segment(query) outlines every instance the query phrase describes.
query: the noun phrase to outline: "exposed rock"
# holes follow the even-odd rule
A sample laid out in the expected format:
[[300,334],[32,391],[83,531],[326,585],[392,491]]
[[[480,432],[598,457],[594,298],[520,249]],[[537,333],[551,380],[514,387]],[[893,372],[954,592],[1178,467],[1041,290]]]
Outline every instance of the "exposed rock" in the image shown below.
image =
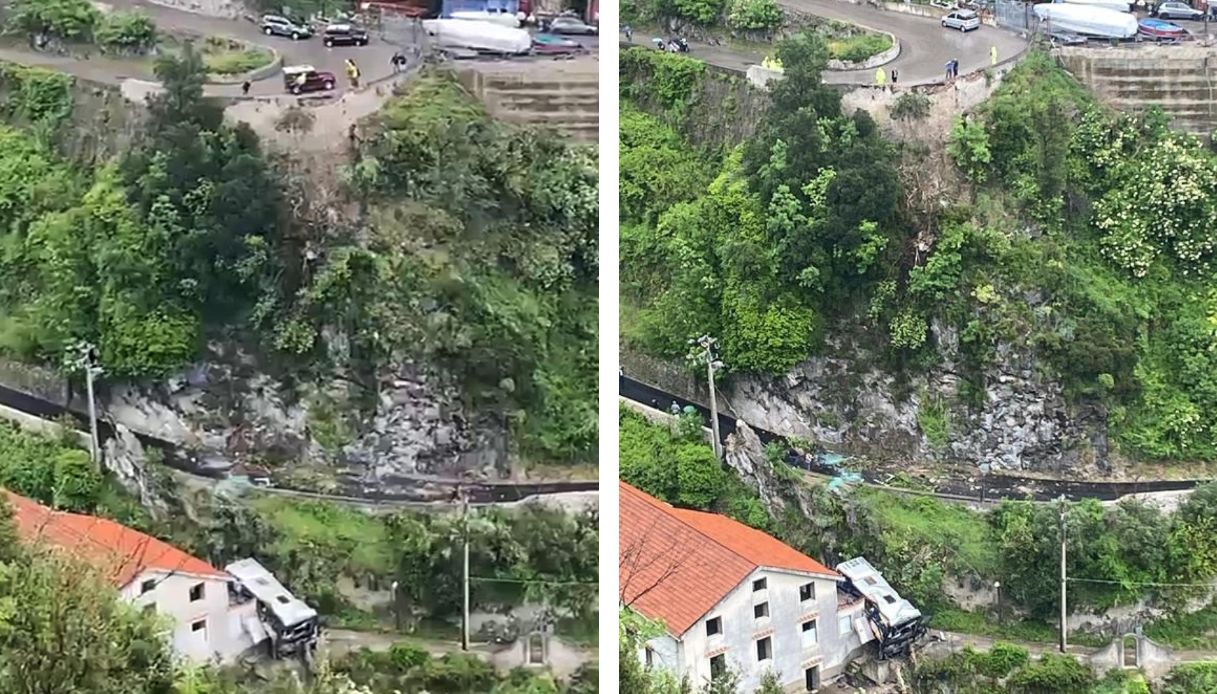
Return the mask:
[[[842,453],[886,459],[928,459],[973,466],[986,463],[997,469],[1046,471],[1097,467],[1100,473],[1110,470],[1105,414],[1094,409],[1075,410],[1066,402],[1061,385],[1036,373],[1032,356],[1025,348],[1002,344],[983,377],[983,396],[970,403],[964,401],[961,376],[954,372],[958,341],[954,333],[935,325],[936,345],[945,357],[942,363],[901,383],[887,372],[871,366],[865,351],[843,341],[831,345],[827,356],[813,357],[779,378],[739,377],[730,384],[727,395],[736,415],[768,430],[810,440]],[[947,442],[930,441],[920,427],[928,406],[947,411]]]
[[132,431],[125,426],[115,425],[115,436],[104,442],[103,459],[105,466],[128,492],[139,497],[142,506],[155,512],[166,510],[163,501],[158,497],[153,483],[148,474],[148,460],[144,447]]

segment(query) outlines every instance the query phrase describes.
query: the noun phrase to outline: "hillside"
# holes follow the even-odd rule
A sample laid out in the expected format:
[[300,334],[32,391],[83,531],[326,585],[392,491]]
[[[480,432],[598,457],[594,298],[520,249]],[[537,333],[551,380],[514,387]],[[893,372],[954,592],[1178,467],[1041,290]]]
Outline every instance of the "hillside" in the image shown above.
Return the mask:
[[[1199,471],[1215,457],[1212,292],[1214,154],[1192,136],[1174,133],[1160,114],[1124,115],[1103,108],[1045,54],[1032,53],[977,107],[957,118],[949,131],[930,135],[931,97],[907,93],[894,101],[886,132],[866,112],[847,113],[838,92],[820,83],[824,46],[806,38],[781,46],[787,76],[766,95],[768,104],[757,118],[738,119],[738,104],[757,102],[747,87],[714,111],[700,95],[721,87],[723,79],[680,57],[642,54],[623,59],[622,212],[623,341],[628,354],[683,358],[688,338],[707,333],[718,337],[729,374],[723,392],[734,411],[753,423],[839,452],[916,463],[936,462],[1077,476],[1145,475],[1149,463],[1163,463],[1168,474]],[[721,137],[723,122],[736,126],[737,138]]]

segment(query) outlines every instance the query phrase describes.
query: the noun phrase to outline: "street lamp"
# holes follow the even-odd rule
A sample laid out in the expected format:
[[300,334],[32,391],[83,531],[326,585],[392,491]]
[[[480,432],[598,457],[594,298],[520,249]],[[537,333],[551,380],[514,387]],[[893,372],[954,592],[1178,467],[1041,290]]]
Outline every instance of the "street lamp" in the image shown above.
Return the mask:
[[105,372],[100,365],[97,349],[93,344],[82,341],[75,345],[76,358],[70,364],[77,369],[83,370],[85,374],[90,424],[91,457],[94,464],[100,469],[101,462],[94,391],[94,380]]
[[1000,594],[1001,585],[1000,581],[994,581],[993,586],[995,593],[996,604],[998,621],[1000,622],[1002,618],[1001,599],[1001,592]]
[[691,348],[688,358],[693,363],[706,365],[708,381],[711,415],[711,422],[713,435],[712,446],[716,457],[722,459],[722,453],[717,406],[714,372],[723,368],[725,364],[716,358],[717,340],[706,334],[698,338],[689,340]]

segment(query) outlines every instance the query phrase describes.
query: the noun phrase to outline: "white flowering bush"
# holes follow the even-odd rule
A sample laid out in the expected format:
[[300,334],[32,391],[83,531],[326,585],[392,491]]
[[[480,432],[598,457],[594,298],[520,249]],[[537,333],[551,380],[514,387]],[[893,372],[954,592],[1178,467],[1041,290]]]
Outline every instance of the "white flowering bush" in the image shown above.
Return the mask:
[[[1096,202],[1094,222],[1101,235],[1102,251],[1108,259],[1137,277],[1144,277],[1153,263],[1163,256],[1176,261],[1182,274],[1190,274],[1209,269],[1212,256],[1217,247],[1217,160],[1188,136],[1169,135],[1142,149],[1136,156],[1114,165],[1113,177],[1117,182]],[[1099,147],[1095,157],[1102,157],[1120,144],[1118,140],[1109,147]]]

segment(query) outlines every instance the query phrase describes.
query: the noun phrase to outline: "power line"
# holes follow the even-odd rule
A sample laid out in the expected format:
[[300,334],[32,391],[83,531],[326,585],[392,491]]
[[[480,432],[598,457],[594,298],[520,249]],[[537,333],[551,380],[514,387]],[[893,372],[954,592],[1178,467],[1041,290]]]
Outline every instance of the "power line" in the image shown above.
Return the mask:
[[556,581],[539,579],[535,580],[504,578],[480,577],[469,576],[469,581],[486,582],[511,583],[518,584],[543,584],[547,585],[584,586],[599,586],[598,582],[594,581]]
[[1214,587],[1214,582],[1204,583],[1182,583],[1162,582],[1140,581],[1119,581],[1115,580],[1068,577],[1068,582],[1108,584],[1165,587],[1193,587],[1210,588]]

